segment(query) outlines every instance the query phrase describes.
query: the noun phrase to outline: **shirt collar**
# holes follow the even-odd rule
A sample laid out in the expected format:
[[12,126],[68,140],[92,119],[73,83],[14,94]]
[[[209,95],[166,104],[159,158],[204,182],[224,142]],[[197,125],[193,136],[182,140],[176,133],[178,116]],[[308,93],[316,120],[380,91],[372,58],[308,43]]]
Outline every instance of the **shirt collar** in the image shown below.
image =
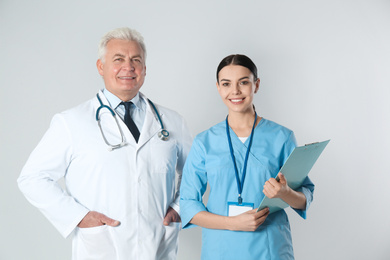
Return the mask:
[[138,92],[134,98],[130,100],[135,106],[136,108],[141,109],[142,109],[141,102],[141,100],[139,92]]
[[[115,95],[109,91],[105,88],[104,87],[103,92],[107,99],[111,107],[116,109],[120,104],[122,101]],[[134,98],[130,100],[135,106],[136,108],[144,110],[143,109],[143,105],[142,105],[140,96],[139,91]]]

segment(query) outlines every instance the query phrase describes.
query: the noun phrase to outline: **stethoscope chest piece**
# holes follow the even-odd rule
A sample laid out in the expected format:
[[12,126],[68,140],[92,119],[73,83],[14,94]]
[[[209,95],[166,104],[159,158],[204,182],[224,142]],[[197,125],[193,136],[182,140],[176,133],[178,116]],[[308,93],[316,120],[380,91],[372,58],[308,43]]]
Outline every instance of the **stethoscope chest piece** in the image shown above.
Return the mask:
[[163,129],[158,133],[158,136],[161,140],[166,141],[169,139],[169,132],[167,130]]
[[169,139],[169,132],[165,129],[160,116],[156,107],[152,101],[148,99],[149,102],[153,108],[155,112],[159,122],[160,122],[161,130],[158,134],[158,136],[161,140],[166,141]]

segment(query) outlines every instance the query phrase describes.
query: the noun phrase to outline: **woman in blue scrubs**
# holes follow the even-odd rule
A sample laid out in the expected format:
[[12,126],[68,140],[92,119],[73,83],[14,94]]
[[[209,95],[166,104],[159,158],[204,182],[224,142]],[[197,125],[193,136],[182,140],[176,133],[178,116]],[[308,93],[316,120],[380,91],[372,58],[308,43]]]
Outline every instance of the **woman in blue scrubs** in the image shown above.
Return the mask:
[[[246,55],[230,55],[222,60],[217,69],[217,89],[228,110],[228,116],[225,120],[196,136],[184,168],[180,192],[181,217],[183,228],[202,226],[202,259],[249,259],[294,259],[291,235],[288,217],[283,209],[269,215],[267,208],[256,212],[259,205],[264,196],[271,198],[280,198],[290,205],[301,216],[306,219],[306,212],[313,198],[314,184],[307,177],[299,189],[293,190],[289,188],[283,175],[278,172],[296,145],[295,137],[292,131],[258,115],[253,104],[253,98],[259,88],[260,80],[257,76],[257,67]],[[209,183],[210,191],[207,206],[203,203],[203,196]],[[277,173],[280,181],[273,178]]]

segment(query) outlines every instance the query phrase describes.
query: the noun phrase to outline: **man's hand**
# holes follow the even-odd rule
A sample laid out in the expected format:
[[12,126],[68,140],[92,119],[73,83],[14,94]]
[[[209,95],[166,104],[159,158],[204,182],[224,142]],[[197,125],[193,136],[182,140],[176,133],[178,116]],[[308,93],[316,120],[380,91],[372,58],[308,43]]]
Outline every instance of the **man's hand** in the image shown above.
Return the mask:
[[181,222],[181,219],[179,215],[173,208],[169,207],[169,208],[163,221],[163,223],[166,227],[167,226],[172,222]]
[[115,220],[108,217],[103,214],[100,213],[95,211],[89,211],[86,216],[82,219],[78,225],[78,227],[83,228],[87,228],[100,226],[105,225],[112,226],[114,227],[119,225],[121,223],[117,220]]

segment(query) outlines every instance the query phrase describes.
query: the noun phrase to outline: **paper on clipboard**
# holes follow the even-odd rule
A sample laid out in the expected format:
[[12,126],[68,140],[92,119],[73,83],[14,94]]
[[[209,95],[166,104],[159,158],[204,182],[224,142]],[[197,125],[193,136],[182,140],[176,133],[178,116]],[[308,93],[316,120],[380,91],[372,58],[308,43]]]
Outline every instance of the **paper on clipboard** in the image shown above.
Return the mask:
[[[330,140],[309,144],[304,146],[296,147],[290,155],[280,170],[287,180],[288,186],[294,190],[300,187],[302,183],[321,154]],[[279,198],[275,198],[271,199],[265,196],[257,210],[258,211],[267,207],[269,208],[270,214],[281,209],[288,207],[289,205]]]

